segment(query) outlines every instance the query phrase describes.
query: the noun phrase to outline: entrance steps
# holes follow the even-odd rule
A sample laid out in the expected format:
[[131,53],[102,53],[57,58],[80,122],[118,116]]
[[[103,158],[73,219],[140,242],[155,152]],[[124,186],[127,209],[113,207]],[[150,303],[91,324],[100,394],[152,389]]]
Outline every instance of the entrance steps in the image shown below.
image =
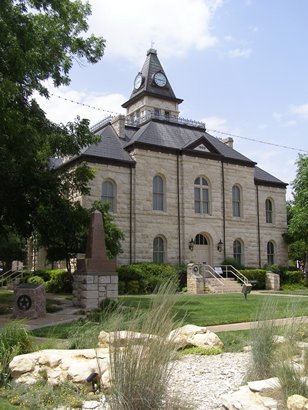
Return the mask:
[[224,278],[223,282],[219,281],[218,282],[216,278],[205,278],[205,290],[211,293],[241,293],[242,291],[242,283],[238,282],[235,278]]

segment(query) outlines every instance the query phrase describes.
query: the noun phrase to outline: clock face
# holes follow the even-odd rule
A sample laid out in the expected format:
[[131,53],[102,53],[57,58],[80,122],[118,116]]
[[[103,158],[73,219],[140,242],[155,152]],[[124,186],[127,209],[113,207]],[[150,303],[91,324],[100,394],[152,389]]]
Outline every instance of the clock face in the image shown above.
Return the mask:
[[136,77],[134,83],[134,85],[135,89],[139,89],[142,83],[142,75],[139,73]]
[[166,85],[167,81],[166,76],[161,72],[157,72],[154,76],[154,81],[156,85],[160,87],[164,87]]

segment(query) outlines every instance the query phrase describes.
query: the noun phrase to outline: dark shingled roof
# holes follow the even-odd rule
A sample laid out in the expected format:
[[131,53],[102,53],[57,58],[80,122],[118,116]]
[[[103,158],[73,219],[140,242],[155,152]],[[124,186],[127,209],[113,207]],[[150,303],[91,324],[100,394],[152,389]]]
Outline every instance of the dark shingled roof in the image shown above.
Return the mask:
[[101,140],[98,144],[94,144],[85,149],[82,154],[83,155],[102,158],[115,160],[120,161],[133,163],[135,162],[126,151],[122,149],[122,145],[120,140],[116,133],[111,125],[108,125],[97,133],[102,136]]
[[288,184],[282,181],[270,174],[260,168],[256,166],[255,169],[255,183],[258,185],[267,185],[281,187],[286,187]]
[[179,150],[183,150],[191,148],[195,148],[194,143],[199,142],[196,146],[203,142],[209,150],[214,153],[220,155],[226,159],[251,163],[252,167],[255,163],[246,157],[206,132],[201,128],[193,127],[172,123],[155,121],[151,121],[139,127],[140,128],[131,139],[124,147],[128,148],[132,145],[140,143],[160,147]]

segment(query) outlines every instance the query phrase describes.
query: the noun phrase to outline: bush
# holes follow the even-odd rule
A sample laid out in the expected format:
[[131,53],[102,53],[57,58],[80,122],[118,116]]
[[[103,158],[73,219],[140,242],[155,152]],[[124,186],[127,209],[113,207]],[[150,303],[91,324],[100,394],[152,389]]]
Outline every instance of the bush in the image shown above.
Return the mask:
[[253,289],[265,289],[266,283],[266,270],[262,269],[244,269],[239,271],[250,281],[255,281],[257,282],[253,285]]
[[121,293],[123,290],[125,294],[147,294],[151,293],[162,283],[171,278],[177,278],[179,282],[186,281],[185,274],[185,268],[182,266],[177,266],[165,264],[147,263],[138,263],[134,264],[120,266],[117,270],[119,277],[119,282],[121,282]]
[[305,283],[304,275],[302,271],[298,270],[294,270],[296,271],[288,271],[282,272],[280,276],[281,278],[281,283],[284,284],[292,285],[297,284],[304,285]]
[[56,293],[71,293],[72,291],[73,275],[65,270],[52,270],[54,271],[50,271],[50,279],[47,283],[46,286],[46,290],[47,292]]
[[28,279],[28,283],[33,284],[44,285],[45,283],[44,279],[42,277],[35,275],[36,276],[32,276]]
[[227,258],[223,261],[222,265],[231,265],[238,270],[240,270],[244,269],[244,266],[239,263],[236,259],[231,258]]

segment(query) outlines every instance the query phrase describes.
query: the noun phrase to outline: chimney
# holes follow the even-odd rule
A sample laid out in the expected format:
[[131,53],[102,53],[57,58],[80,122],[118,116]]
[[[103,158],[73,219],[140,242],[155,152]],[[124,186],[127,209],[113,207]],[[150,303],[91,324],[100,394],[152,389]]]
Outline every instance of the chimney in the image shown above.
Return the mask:
[[224,139],[221,141],[231,148],[233,148],[233,142],[234,142],[233,138],[229,137]]
[[125,115],[121,114],[120,114],[113,119],[111,123],[114,129],[120,138],[125,138]]

